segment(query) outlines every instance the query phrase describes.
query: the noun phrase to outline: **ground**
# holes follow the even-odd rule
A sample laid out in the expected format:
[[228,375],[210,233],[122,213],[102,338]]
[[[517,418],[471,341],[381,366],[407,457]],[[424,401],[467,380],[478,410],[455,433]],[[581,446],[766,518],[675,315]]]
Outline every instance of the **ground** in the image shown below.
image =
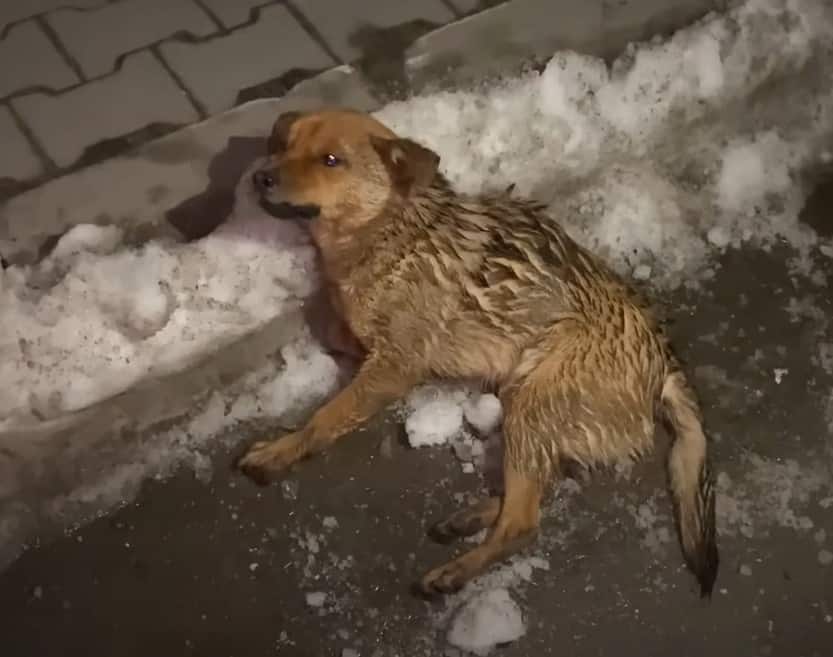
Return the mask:
[[[266,419],[225,429],[235,448],[225,448],[223,436],[210,436],[207,459],[144,482],[134,499],[88,523],[59,532],[74,520],[57,502],[96,469],[123,465],[107,446],[150,439],[150,429],[122,432],[123,415],[107,415],[112,405],[125,414],[170,409],[140,390],[103,401],[101,416],[61,432],[34,436],[56,450],[33,462],[41,479],[0,481],[0,529],[5,533],[18,517],[48,518],[54,527],[38,526],[40,540],[0,572],[0,629],[4,655],[217,655],[463,657],[445,638],[458,609],[480,591],[507,589],[524,616],[526,635],[495,652],[506,656],[631,654],[676,655],[827,656],[833,646],[833,344],[830,243],[809,253],[812,266],[804,270],[788,240],[774,239],[762,251],[745,242],[739,248],[724,250],[697,287],[655,293],[670,321],[670,333],[702,400],[718,484],[718,519],[721,568],[712,600],[701,600],[676,543],[663,470],[668,438],[661,433],[656,455],[639,465],[558,483],[537,544],[448,600],[425,601],[410,594],[411,582],[461,548],[433,544],[425,529],[483,491],[481,475],[462,471],[460,460],[448,447],[412,449],[398,412],[390,411],[325,454],[300,465],[277,485],[261,489],[233,470],[232,462],[246,443],[278,429]],[[234,139],[254,128],[262,134],[277,105],[255,105],[139,150],[137,155],[74,174],[0,206],[0,218],[10,218],[9,262],[31,262],[33,250],[71,225],[104,215],[129,229],[137,214],[162,200],[169,220],[191,238],[205,234],[231,213],[234,186],[261,143]],[[794,116],[780,100],[812,78],[812,66],[790,84],[776,78],[755,95],[756,105],[725,109],[715,135],[745,122],[762,131],[772,117],[800,131],[808,126],[799,102]],[[266,328],[240,348],[214,357],[242,362],[198,366],[188,377],[159,382],[154,395],[182,402],[189,386],[219,384],[278,341],[263,343]],[[815,172],[798,222],[830,240],[833,176],[828,152]],[[471,183],[482,172],[503,183],[489,162],[459,158],[450,164]],[[30,437],[16,426],[0,442],[0,456],[13,458]],[[693,165],[675,174],[703,197],[710,185]],[[451,37],[441,31],[415,48],[442,51]],[[774,214],[793,197],[786,188],[766,199]],[[778,187],[778,169],[760,167],[766,193]],[[511,153],[498,163],[510,168],[530,161]],[[610,226],[642,236],[643,225]],[[559,133],[561,123],[542,123],[541,132]],[[713,137],[701,121],[691,134]],[[94,463],[83,450],[107,452]],[[32,493],[44,492],[43,509],[33,502]],[[765,157],[769,141],[752,139]],[[112,192],[113,175],[127,182]],[[678,165],[672,153],[656,161]],[[187,179],[181,169],[201,169]]]

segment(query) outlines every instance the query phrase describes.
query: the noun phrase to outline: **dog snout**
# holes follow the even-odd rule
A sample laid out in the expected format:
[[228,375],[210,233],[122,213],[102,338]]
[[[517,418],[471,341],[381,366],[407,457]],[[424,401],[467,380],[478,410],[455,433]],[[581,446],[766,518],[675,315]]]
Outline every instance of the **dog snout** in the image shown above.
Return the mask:
[[259,170],[253,173],[252,179],[255,187],[260,190],[267,191],[273,189],[277,184],[277,176],[274,172],[266,170]]

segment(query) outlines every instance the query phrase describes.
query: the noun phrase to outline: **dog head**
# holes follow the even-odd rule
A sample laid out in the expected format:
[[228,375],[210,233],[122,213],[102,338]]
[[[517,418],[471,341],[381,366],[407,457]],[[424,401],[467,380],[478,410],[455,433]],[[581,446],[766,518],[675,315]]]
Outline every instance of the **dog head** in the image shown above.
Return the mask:
[[329,110],[309,113],[286,112],[276,119],[269,141],[269,163],[252,175],[252,181],[261,197],[264,207],[277,217],[310,219],[313,225],[313,233],[339,239],[380,216],[392,200],[407,198],[419,189],[430,185],[437,174],[439,155],[409,139],[402,139],[384,125],[367,114],[345,110]]

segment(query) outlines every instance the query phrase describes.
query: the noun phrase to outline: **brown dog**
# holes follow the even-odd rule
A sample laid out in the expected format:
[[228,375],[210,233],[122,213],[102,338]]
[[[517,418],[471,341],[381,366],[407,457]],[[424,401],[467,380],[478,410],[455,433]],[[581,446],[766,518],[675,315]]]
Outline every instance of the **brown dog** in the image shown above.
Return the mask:
[[676,434],[669,460],[670,484],[684,557],[699,580],[702,595],[710,595],[717,572],[714,497],[698,403],[658,326],[627,286],[598,259],[576,244],[540,205],[504,194],[477,198],[458,196],[438,173],[439,156],[409,139],[402,139],[368,115],[346,111],[326,111],[310,114],[286,113],[278,118],[271,138],[271,166],[253,175],[266,203],[277,216],[307,216],[334,305],[367,354],[354,380],[296,433],[253,445],[238,464],[253,479],[266,483],[296,461],[323,450],[415,386],[432,378],[479,379],[498,386],[504,409],[504,494],[459,512],[433,528],[432,535],[444,540],[491,528],[483,544],[424,576],[419,586],[424,593],[452,592],[490,565],[527,546],[537,534],[542,496],[570,461],[591,467],[645,454],[653,447],[656,416],[668,419]]

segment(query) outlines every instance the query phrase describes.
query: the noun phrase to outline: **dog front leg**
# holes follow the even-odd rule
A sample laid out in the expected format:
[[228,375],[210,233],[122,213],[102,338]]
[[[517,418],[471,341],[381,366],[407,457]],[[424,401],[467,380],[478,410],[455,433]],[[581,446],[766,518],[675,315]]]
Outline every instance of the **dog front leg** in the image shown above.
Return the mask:
[[337,440],[369,419],[388,405],[405,395],[419,380],[412,372],[408,372],[386,360],[371,355],[362,365],[353,381],[326,404],[318,410],[301,430],[279,438],[255,443],[238,462],[238,467],[248,476],[259,483],[266,484],[278,477],[283,470],[300,460],[322,451]]

